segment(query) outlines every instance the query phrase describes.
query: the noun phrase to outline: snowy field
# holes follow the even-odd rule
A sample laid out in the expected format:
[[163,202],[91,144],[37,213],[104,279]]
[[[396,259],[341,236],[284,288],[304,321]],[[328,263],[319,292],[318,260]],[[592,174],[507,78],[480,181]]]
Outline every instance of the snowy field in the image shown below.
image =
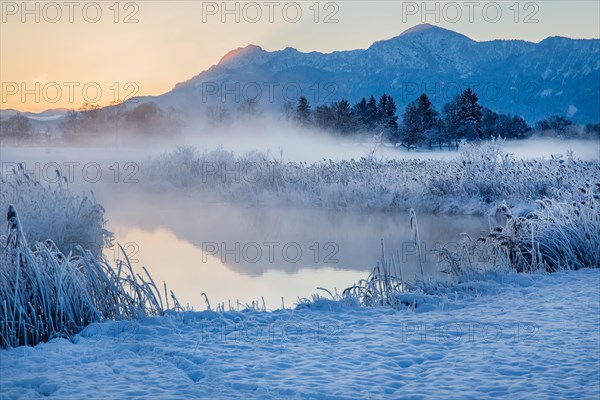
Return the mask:
[[35,398],[48,395],[63,399],[99,398],[108,399],[137,398],[300,399],[381,399],[385,398],[444,399],[529,398],[598,399],[600,395],[600,269],[542,275],[499,275],[457,287],[445,296],[425,296],[416,311],[358,307],[325,300],[295,309],[271,312],[190,312],[134,321],[93,324],[71,340],[57,339],[45,344],[0,351],[2,399]]
[[[268,175],[260,181],[215,178],[200,180],[202,166],[275,165],[281,173],[288,164],[263,159],[264,154],[235,155],[219,149],[212,152],[182,148],[160,155],[128,154],[139,166],[136,185],[113,179],[115,154],[102,154],[97,160],[108,175],[94,183],[76,174],[73,182],[36,181],[35,167],[18,171],[18,162],[35,162],[20,149],[3,152],[3,162],[17,171],[3,174],[0,207],[5,210],[13,203],[19,214],[9,212],[8,235],[1,231],[0,290],[0,325],[4,349],[0,350],[0,399],[52,397],[59,399],[185,398],[246,399],[529,398],[592,399],[600,398],[600,212],[600,166],[593,156],[580,159],[567,154],[534,160],[501,152],[499,142],[455,153],[450,161],[439,158],[386,160],[382,157],[297,164],[301,179],[282,179]],[[272,242],[310,244],[334,241],[340,248],[334,265],[323,260],[286,264],[279,260],[243,262],[206,259],[205,243]],[[397,269],[392,254],[397,248],[407,257],[406,244],[432,250],[437,242],[455,245],[432,265],[417,251]],[[86,161],[84,150],[77,159],[52,149],[39,154],[40,166]],[[112,236],[111,230],[130,252],[132,266],[116,261],[124,256],[118,248],[108,246]],[[204,311],[183,310],[162,288],[164,280],[182,302]],[[320,286],[339,294],[333,299],[311,297]],[[84,255],[76,244],[99,244]],[[321,178],[331,170],[337,171],[333,181]],[[146,265],[159,287],[140,269]],[[355,282],[356,292],[341,293]],[[455,213],[432,214],[428,209]]]
[[600,400],[600,111],[600,1],[507,2],[309,1],[290,2],[160,1],[37,2],[0,0],[1,29],[0,168],[0,400],[55,399],[59,400],[196,399],[290,400],[519,399]]

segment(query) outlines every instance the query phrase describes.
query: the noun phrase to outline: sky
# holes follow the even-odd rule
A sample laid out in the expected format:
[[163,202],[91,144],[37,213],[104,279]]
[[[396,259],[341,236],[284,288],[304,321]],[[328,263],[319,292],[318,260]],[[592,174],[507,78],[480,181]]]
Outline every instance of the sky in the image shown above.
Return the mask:
[[1,1],[0,5],[0,107],[36,112],[54,108],[78,109],[85,101],[102,106],[137,95],[159,95],[172,89],[176,83],[185,81],[214,65],[230,50],[254,43],[269,51],[293,47],[306,52],[313,51],[326,52],[366,48],[376,41],[391,38],[418,24],[429,23],[459,32],[475,40],[518,39],[538,42],[549,36],[563,36],[575,38],[600,38],[600,1],[586,1],[392,1],[182,1],[147,0],[141,1]]

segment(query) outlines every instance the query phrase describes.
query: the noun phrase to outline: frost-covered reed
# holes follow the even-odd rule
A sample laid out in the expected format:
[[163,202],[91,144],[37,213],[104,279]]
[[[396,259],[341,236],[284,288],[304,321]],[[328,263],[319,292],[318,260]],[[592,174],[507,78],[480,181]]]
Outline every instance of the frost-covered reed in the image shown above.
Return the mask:
[[515,216],[505,204],[500,206],[498,212],[503,215],[502,224],[493,228],[489,234],[476,240],[462,240],[458,251],[451,252],[445,249],[442,250],[443,259],[452,271],[457,275],[477,269],[506,268],[519,272],[532,271],[544,271],[551,272],[567,269],[600,268],[600,183],[579,188],[586,200],[578,201],[560,201],[548,198],[536,202],[536,209],[523,216]]
[[580,188],[582,192],[586,194],[586,199],[578,202],[562,202],[547,198],[537,202],[538,208],[526,219],[522,219],[522,230],[517,237],[520,250],[528,255],[528,261],[534,267],[544,268],[549,271],[566,269],[600,268],[600,181],[595,187],[589,186]]
[[124,261],[118,261],[116,266],[111,266],[105,259],[99,258],[89,251],[79,247],[76,255],[63,253],[52,240],[29,243],[26,237],[27,226],[23,227],[16,207],[9,205],[7,214],[8,224],[7,234],[0,237],[0,349],[25,345],[33,345],[58,337],[68,337],[78,332],[90,323],[110,319],[140,318],[149,315],[159,315],[163,313],[163,304],[159,290],[144,267],[144,277],[135,272],[126,256]]
[[[553,272],[567,269],[600,268],[600,183],[582,186],[580,190],[586,199],[578,202],[562,202],[547,198],[537,201],[537,209],[524,216],[514,216],[505,203],[501,204],[496,212],[496,220],[502,224],[494,226],[487,235],[474,239],[463,233],[455,249],[438,249],[440,270],[450,275],[455,283],[462,280],[484,276],[490,272]],[[409,285],[402,279],[401,257],[386,259],[382,242],[382,257],[368,277],[344,290],[342,299],[354,301],[364,306],[415,307],[409,293],[428,293],[435,292],[448,283],[439,281],[432,284],[424,277],[421,268],[421,279]],[[409,220],[416,246],[420,243],[415,211],[411,208]]]
[[198,195],[212,201],[229,201],[254,204],[287,204],[341,208],[388,210],[416,208],[422,210],[441,212],[477,212],[484,213],[504,200],[511,206],[521,205],[525,208],[532,208],[537,200],[545,197],[566,201],[580,201],[582,196],[577,189],[582,185],[600,181],[600,165],[598,161],[581,161],[568,152],[565,156],[555,156],[548,160],[523,160],[503,151],[503,140],[495,140],[482,144],[463,144],[459,155],[451,160],[379,160],[371,155],[356,159],[335,161],[323,159],[313,163],[286,162],[280,157],[274,157],[264,153],[254,152],[239,156],[221,149],[203,154],[192,147],[180,147],[172,152],[146,162],[142,170],[145,175],[143,181],[150,188],[162,187],[174,190],[195,190]]

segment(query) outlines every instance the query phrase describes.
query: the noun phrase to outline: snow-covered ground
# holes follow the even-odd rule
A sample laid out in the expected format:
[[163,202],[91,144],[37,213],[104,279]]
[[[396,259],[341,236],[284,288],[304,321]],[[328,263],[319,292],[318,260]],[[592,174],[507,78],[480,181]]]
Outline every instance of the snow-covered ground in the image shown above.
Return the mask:
[[48,395],[58,398],[219,398],[295,399],[466,398],[522,398],[599,399],[600,392],[600,269],[562,272],[546,275],[495,275],[460,286],[460,290],[442,297],[424,296],[416,311],[384,308],[364,308],[323,300],[301,306],[297,309],[268,312],[187,312],[135,321],[94,323],[71,341],[60,338],[34,347],[23,347],[0,351],[0,395],[1,399],[32,398]]

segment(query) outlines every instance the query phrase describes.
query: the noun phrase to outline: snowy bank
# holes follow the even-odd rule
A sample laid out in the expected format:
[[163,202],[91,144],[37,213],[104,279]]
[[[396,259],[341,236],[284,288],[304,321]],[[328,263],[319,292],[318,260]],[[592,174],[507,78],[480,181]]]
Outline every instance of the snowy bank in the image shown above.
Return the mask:
[[481,399],[502,397],[527,398],[596,399],[600,396],[600,334],[600,269],[542,274],[517,274],[499,275],[493,280],[472,282],[471,289],[455,297],[449,296],[426,312],[398,311],[383,307],[363,308],[330,301],[322,301],[296,309],[271,312],[198,312],[176,313],[134,321],[93,323],[72,340],[59,339],[33,347],[22,347],[0,351],[1,399],[28,398],[50,395],[55,398],[192,398],[303,399],[464,398]]

